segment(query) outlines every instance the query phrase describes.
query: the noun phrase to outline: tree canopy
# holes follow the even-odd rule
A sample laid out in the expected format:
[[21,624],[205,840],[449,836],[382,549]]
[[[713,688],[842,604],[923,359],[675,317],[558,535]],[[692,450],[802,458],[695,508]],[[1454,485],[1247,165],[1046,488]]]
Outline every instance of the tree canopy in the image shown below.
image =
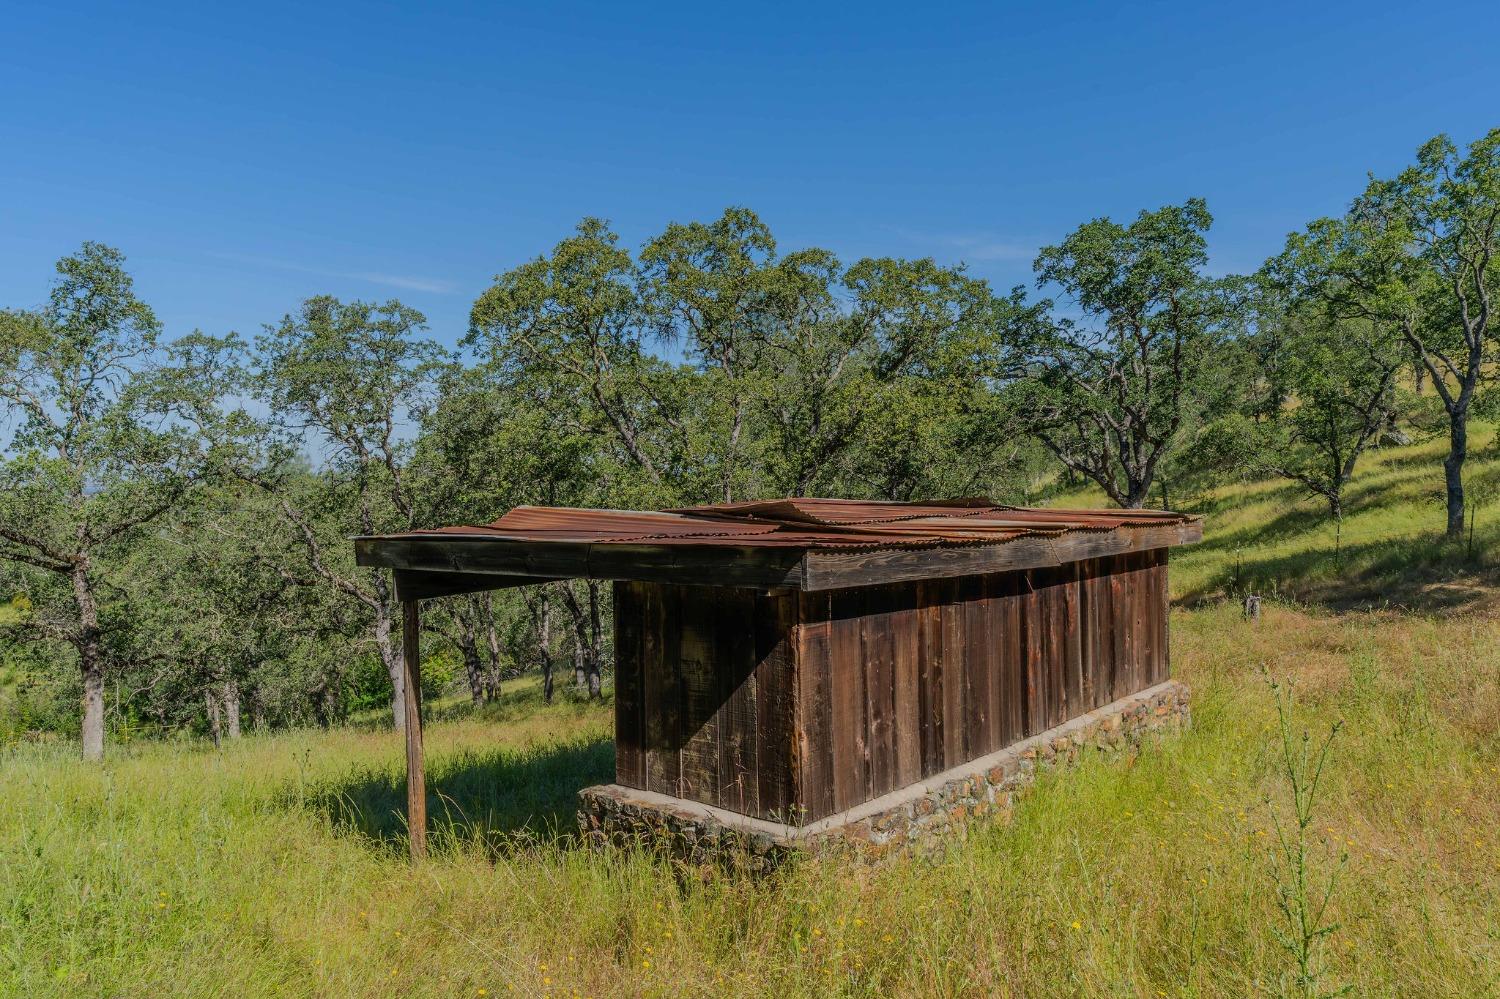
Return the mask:
[[[753,210],[733,206],[709,221],[676,222],[632,248],[601,218],[585,218],[548,251],[497,275],[474,301],[467,330],[433,332],[410,306],[313,296],[250,339],[193,331],[171,338],[134,289],[121,252],[93,242],[61,260],[43,305],[0,312],[0,659],[36,678],[23,711],[0,702],[0,729],[23,718],[81,730],[84,756],[101,756],[106,726],[233,737],[242,727],[334,722],[377,707],[403,723],[400,623],[389,577],[354,565],[349,536],[490,519],[521,503],[637,508],[808,494],[904,500],[975,495],[1033,503],[1085,484],[1119,506],[1184,503],[1226,476],[1277,475],[1296,482],[1337,521],[1364,453],[1417,431],[1423,402],[1446,417],[1443,529],[1463,524],[1469,419],[1486,400],[1497,348],[1491,314],[1500,226],[1500,129],[1461,149],[1444,136],[1423,145],[1409,169],[1368,183],[1340,216],[1312,221],[1253,275],[1219,275],[1209,264],[1210,211],[1201,198],[1081,225],[1036,256],[1036,288],[998,293],[962,266],[886,255],[846,261],[824,247],[783,247]],[[599,696],[611,665],[610,590],[585,580],[438,600],[425,683],[465,685],[476,706],[499,699],[503,677],[538,670],[546,696]]]

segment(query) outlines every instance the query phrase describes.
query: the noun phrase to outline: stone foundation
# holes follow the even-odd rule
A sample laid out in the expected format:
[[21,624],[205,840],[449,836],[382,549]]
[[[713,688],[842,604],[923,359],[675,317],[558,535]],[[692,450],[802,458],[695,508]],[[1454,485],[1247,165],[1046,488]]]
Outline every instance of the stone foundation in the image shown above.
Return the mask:
[[657,793],[611,784],[583,789],[578,820],[585,836],[592,844],[644,844],[691,863],[723,863],[752,871],[767,871],[792,851],[850,849],[877,854],[910,846],[931,845],[947,835],[962,833],[971,819],[1008,815],[1019,791],[1033,781],[1038,770],[1071,763],[1088,751],[1116,751],[1139,742],[1149,733],[1183,727],[1191,717],[1186,685],[1170,680],[1069,721],[1053,729],[848,810],[805,824],[777,823]]

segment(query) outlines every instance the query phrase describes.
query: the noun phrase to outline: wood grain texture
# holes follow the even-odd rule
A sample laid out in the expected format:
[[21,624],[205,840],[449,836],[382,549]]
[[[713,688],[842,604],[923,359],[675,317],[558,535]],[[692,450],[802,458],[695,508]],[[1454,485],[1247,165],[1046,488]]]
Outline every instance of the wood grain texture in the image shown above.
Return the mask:
[[944,595],[942,582],[926,581],[916,584],[916,636],[915,641],[917,697],[915,729],[920,757],[919,774],[926,777],[944,770],[944,741],[946,728],[944,722],[942,604]]
[[870,758],[868,796],[877,796],[897,787],[895,735],[896,718],[895,713],[896,682],[894,656],[894,595],[890,587],[874,587],[862,591],[864,605],[860,623],[861,652],[866,678],[865,686],[867,729],[865,740]]
[[968,757],[980,756],[999,747],[999,732],[995,710],[997,702],[995,691],[999,678],[998,652],[1000,647],[995,628],[995,597],[991,589],[993,581],[989,577],[975,576],[962,579],[959,586],[959,598],[964,609],[964,644],[962,654],[966,665],[965,744]]
[[847,550],[756,547],[752,545],[655,545],[648,543],[601,543],[521,541],[496,537],[433,536],[363,537],[354,540],[356,564],[405,572],[405,586],[413,596],[434,596],[569,578],[622,579],[736,588],[825,590],[1053,567],[1082,560],[1195,543],[1203,537],[1200,521],[1179,524],[1133,527],[1109,531],[1068,533],[1055,538],[1025,537],[999,544]]
[[615,583],[613,597],[616,659],[614,696],[615,712],[616,783],[629,787],[644,788],[644,704],[642,698],[642,681],[644,665],[643,628],[644,584],[626,581]]
[[830,602],[828,660],[832,765],[834,810],[842,810],[868,800],[872,762],[869,742],[870,720],[866,690],[870,680],[870,672],[864,659],[863,624],[867,595],[865,590],[843,590],[832,593]]
[[631,581],[617,584],[617,781],[745,813],[793,822],[816,820],[929,777],[1168,679],[1166,557],[1161,549],[1092,558],[1066,566],[827,591],[760,591]]
[[416,600],[407,600],[402,603],[403,626],[402,639],[405,695],[403,703],[407,773],[407,822],[410,857],[415,863],[426,856],[427,811],[421,704],[420,627],[420,603]]
[[994,575],[986,587],[994,606],[993,615],[999,672],[996,680],[999,716],[999,742],[1004,746],[1025,738],[1026,686],[1024,604],[1027,582],[1022,572]]
[[733,591],[719,591],[726,595],[718,601],[717,616],[713,626],[716,645],[714,664],[720,681],[719,706],[717,711],[718,751],[716,778],[720,806],[744,814],[759,815],[758,739],[756,631],[755,624],[757,600]]
[[795,642],[796,702],[794,706],[796,769],[797,781],[794,806],[808,821],[820,818],[835,811],[832,667],[833,656],[832,625],[832,595],[825,592],[798,594],[799,613]]
[[934,585],[936,594],[941,603],[938,612],[940,623],[939,635],[941,643],[935,654],[942,664],[943,752],[942,766],[938,772],[954,767],[972,757],[969,753],[965,706],[968,695],[968,665],[966,657],[966,613],[960,600],[961,580],[953,579]]
[[721,807],[757,817],[786,816],[796,803],[794,760],[796,594],[760,594],[738,589],[631,582],[616,583],[616,782]]
[[758,788],[755,814],[787,821],[792,813],[796,789],[795,777],[796,755],[795,738],[797,593],[779,593],[756,601],[754,619],[754,668],[756,727],[755,769]]
[[672,546],[629,543],[594,544],[563,542],[530,542],[496,538],[431,536],[425,537],[361,538],[355,541],[357,564],[426,573],[485,575],[495,578],[494,587],[564,578],[623,579],[736,588],[763,589],[802,586],[804,550],[745,546]]
[[920,694],[918,672],[918,588],[909,584],[890,587],[892,594],[889,606],[891,622],[893,695],[892,704],[894,763],[894,787],[899,788],[920,780],[922,773]]
[[1128,528],[1111,531],[1070,533],[1057,538],[1023,537],[1007,543],[966,547],[915,548],[844,552],[824,549],[808,551],[804,560],[802,587],[810,590],[833,589],[1061,566],[1081,560],[1163,548],[1201,541],[1202,524],[1196,521],[1181,524]]
[[643,691],[645,727],[645,789],[672,795],[680,794],[680,767],[681,727],[679,723],[683,704],[680,658],[681,639],[680,618],[674,586],[647,586],[642,628],[648,637],[643,678]]

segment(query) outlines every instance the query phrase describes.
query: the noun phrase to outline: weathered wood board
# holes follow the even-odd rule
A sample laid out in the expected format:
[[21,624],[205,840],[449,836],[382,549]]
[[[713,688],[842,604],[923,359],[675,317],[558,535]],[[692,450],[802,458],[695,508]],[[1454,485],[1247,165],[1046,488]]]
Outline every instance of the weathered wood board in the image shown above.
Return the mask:
[[616,583],[616,706],[617,782],[778,821],[816,820],[955,767],[1168,679],[1166,548],[1092,557],[1060,566],[798,593],[648,582]]

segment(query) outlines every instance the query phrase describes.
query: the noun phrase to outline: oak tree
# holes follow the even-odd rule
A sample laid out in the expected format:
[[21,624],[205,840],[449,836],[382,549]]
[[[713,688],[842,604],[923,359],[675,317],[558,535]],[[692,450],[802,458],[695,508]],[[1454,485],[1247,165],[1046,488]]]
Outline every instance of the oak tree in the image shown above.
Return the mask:
[[190,501],[217,469],[211,435],[200,432],[202,423],[214,420],[216,387],[208,377],[219,345],[199,336],[191,348],[176,352],[161,340],[161,325],[150,307],[137,296],[120,251],[91,241],[56,265],[58,276],[42,308],[0,313],[0,401],[11,436],[0,454],[0,557],[46,577],[27,623],[36,633],[73,648],[83,684],[82,751],[85,760],[101,760],[104,748],[104,697],[112,634],[130,623],[130,615],[112,606],[128,548],[175,508]]

